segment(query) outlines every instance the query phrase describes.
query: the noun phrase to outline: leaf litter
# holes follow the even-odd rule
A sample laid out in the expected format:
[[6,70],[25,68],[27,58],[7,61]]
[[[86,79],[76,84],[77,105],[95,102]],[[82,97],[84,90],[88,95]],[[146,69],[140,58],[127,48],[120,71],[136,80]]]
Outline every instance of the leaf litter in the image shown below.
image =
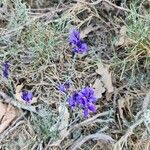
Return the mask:
[[[104,86],[106,89],[108,93],[110,93],[114,91],[114,86],[113,88],[112,81],[111,72],[108,71],[109,67],[108,69],[108,66],[105,66],[101,63],[100,63],[96,66],[98,66],[98,70],[97,68],[96,73],[100,75],[101,77],[101,81],[103,82]],[[101,87],[100,81],[97,80],[99,83]],[[104,91],[104,90],[105,89],[101,90]]]
[[17,109],[11,105],[10,104],[6,105],[8,104],[2,104],[4,103],[0,102],[0,133],[2,133],[10,124],[16,117],[17,115]]
[[94,85],[93,85],[95,97],[98,99],[102,97],[102,95],[106,90],[104,87],[104,86],[100,79],[96,79]]

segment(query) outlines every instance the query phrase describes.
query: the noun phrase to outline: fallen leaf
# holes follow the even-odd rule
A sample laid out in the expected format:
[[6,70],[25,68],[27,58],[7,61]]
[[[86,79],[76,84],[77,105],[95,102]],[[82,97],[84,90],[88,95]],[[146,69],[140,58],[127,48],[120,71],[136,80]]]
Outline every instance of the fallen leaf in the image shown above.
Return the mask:
[[59,126],[58,130],[59,129],[60,130],[59,134],[61,138],[66,137],[66,136],[68,133],[67,129],[69,122],[69,113],[67,108],[65,107],[67,106],[65,106],[61,104],[60,103],[59,109],[59,113],[61,120]]
[[87,36],[89,33],[94,31],[98,29],[100,27],[94,27],[91,25],[88,26],[80,32],[81,39],[82,38],[88,37]]
[[0,103],[0,120],[1,120],[5,113],[7,108],[7,105],[2,103],[1,101]]
[[16,93],[20,93],[24,85],[23,86],[23,82],[22,84],[16,86]]
[[101,80],[104,84],[104,86],[107,90],[109,94],[110,93],[114,91],[114,88],[112,84],[111,74],[108,70],[108,67],[105,66],[104,68],[103,64],[100,63],[96,66],[98,66],[98,70],[97,68],[96,73],[99,73],[97,74],[101,75]]
[[[1,119],[0,124],[0,133],[1,133],[7,128],[17,115],[17,109],[11,105],[7,105],[0,102],[0,109],[2,113],[1,116],[0,121]],[[2,115],[3,113],[3,117]]]
[[93,86],[94,90],[94,94],[97,99],[102,97],[102,93],[106,92],[105,91],[104,85],[103,84],[100,79],[96,79],[94,85]]
[[118,100],[118,109],[120,117],[124,123],[125,122],[127,121],[127,120],[132,118],[131,105],[131,101],[129,101],[133,98],[127,95],[125,98],[122,98]]

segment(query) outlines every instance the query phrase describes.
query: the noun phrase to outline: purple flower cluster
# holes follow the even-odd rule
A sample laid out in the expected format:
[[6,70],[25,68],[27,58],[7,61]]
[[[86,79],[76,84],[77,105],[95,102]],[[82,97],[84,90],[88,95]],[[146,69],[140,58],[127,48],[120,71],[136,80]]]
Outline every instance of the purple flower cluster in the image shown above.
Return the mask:
[[[81,107],[83,110],[83,114],[86,118],[88,116],[90,111],[94,112],[94,113],[96,112],[96,108],[94,104],[96,101],[97,100],[94,95],[94,91],[93,89],[89,87],[85,87],[79,91],[75,91],[72,96],[68,99],[69,104],[72,108],[73,109],[77,107]],[[88,47],[86,43],[81,39],[79,31],[77,29],[73,29],[71,34],[70,37],[70,44],[73,48],[73,54],[76,53],[81,53],[79,54],[86,53],[87,53],[88,49]],[[21,97],[24,101],[28,103],[32,100],[33,96],[33,93],[29,91],[22,91],[22,93]],[[58,90],[66,94],[70,87],[70,83],[71,82],[67,81],[64,83],[59,85]],[[7,60],[4,64],[3,62],[3,76],[6,78],[8,78],[9,74],[9,69],[10,65],[8,61]]]
[[29,103],[32,99],[33,97],[33,93],[28,91],[23,91],[22,94],[22,96],[21,96],[23,100]]
[[96,101],[97,100],[94,95],[94,91],[93,89],[89,87],[86,87],[84,88],[79,91],[74,92],[74,94],[70,97],[68,101],[70,106],[71,106],[73,110],[76,107],[81,107],[83,109],[83,113],[84,117],[87,117],[89,115],[89,111],[91,111],[95,113],[96,112],[96,108],[94,104]]
[[2,66],[3,66],[3,70],[2,68],[3,73],[3,77],[7,78],[8,80],[9,72],[10,65],[8,61],[7,61],[5,62],[4,62]]
[[70,44],[74,46],[73,48],[73,52],[76,53],[81,53],[79,54],[83,53],[86,53],[88,50],[87,44],[82,40],[81,40],[79,32],[77,29],[74,29],[71,34],[70,37]]

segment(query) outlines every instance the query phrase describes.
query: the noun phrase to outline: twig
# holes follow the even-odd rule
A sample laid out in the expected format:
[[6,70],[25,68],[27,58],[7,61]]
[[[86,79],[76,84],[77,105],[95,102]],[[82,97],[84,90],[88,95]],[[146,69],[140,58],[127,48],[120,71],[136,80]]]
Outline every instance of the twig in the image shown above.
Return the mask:
[[92,3],[89,4],[92,5],[96,5],[102,2],[105,2],[117,9],[122,10],[127,12],[131,12],[132,11],[123,7],[118,6],[114,4],[108,0],[98,0]]
[[43,112],[35,108],[39,108],[36,106],[37,107],[33,106],[22,104],[18,102],[14,99],[12,99],[12,98],[8,96],[4,93],[0,91],[0,96],[4,99],[0,99],[1,102],[9,103],[18,108],[22,108],[22,109],[30,111],[42,117],[46,116],[45,115]]
[[92,134],[85,137],[82,137],[75,141],[75,143],[68,149],[71,150],[76,150],[78,148],[87,141],[92,139],[93,140],[101,140],[107,143],[114,143],[115,141],[111,136],[101,133],[95,133],[97,134]]

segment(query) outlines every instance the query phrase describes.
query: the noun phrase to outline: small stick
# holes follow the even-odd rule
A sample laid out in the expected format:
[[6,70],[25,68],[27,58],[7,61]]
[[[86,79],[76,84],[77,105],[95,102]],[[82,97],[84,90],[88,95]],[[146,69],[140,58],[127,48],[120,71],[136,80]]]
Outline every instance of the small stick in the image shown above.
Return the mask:
[[[96,1],[91,3],[79,1],[79,2],[88,4],[92,6],[96,5],[100,3],[105,2],[111,6],[115,8],[129,13],[129,12],[133,12],[131,10],[123,7],[118,6],[114,4],[108,0],[98,0]],[[145,18],[143,15],[137,14],[140,18]]]

